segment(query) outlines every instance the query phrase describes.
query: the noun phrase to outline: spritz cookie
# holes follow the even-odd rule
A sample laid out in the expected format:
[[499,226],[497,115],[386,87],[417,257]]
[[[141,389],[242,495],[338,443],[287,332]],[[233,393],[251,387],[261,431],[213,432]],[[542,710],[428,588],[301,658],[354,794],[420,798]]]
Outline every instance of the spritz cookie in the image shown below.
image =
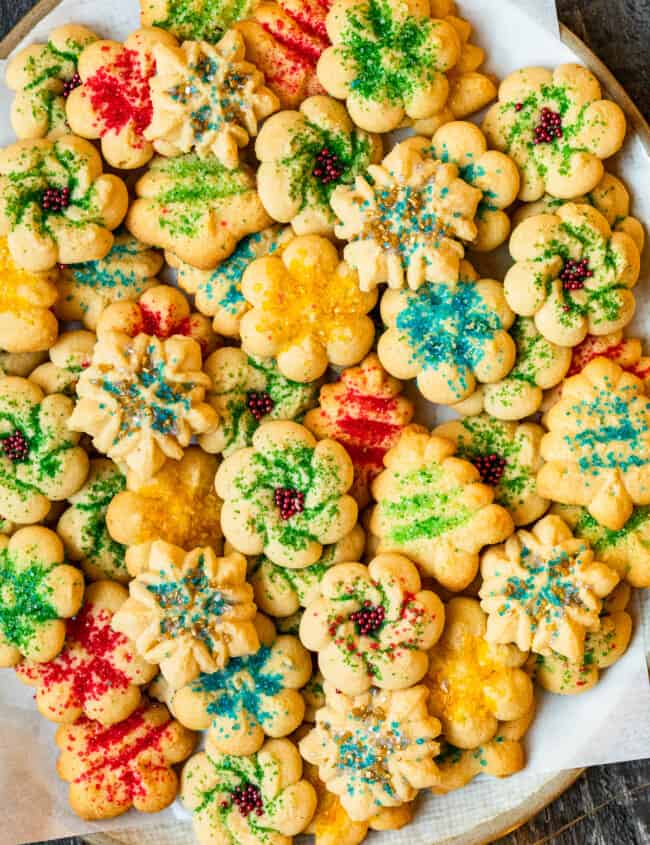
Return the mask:
[[544,420],[548,433],[542,438],[541,453],[545,461],[538,475],[538,493],[559,503],[585,506],[591,515],[607,528],[616,531],[623,527],[631,515],[634,505],[650,505],[650,445],[647,434],[650,423],[650,400],[646,397],[641,379],[623,371],[619,365],[605,358],[595,358],[579,373],[563,382],[561,398],[547,413]]
[[260,198],[267,212],[280,223],[290,223],[297,235],[311,234],[332,235],[336,219],[329,202],[334,189],[341,184],[352,184],[358,175],[362,175],[370,164],[376,164],[382,159],[382,143],[380,137],[363,131],[354,126],[343,105],[330,97],[314,96],[302,101],[299,110],[288,110],[280,112],[266,121],[256,142],[256,155],[261,163],[257,175]]
[[320,596],[308,605],[302,617],[299,634],[302,643],[318,655],[318,664],[324,678],[348,695],[357,695],[367,692],[372,686],[392,690],[410,688],[422,679],[429,667],[428,652],[441,636],[445,619],[444,606],[435,593],[422,589],[420,577],[414,564],[402,555],[384,554],[374,558],[368,566],[358,563],[342,563],[329,568],[320,583]]
[[367,821],[384,808],[399,807],[415,798],[419,790],[434,786],[439,775],[434,760],[439,751],[440,722],[431,715],[428,707],[429,691],[423,684],[402,690],[381,690],[373,688],[359,696],[347,696],[336,688],[335,684],[325,682],[326,705],[316,713],[316,726],[300,741],[300,752],[306,761],[318,767],[319,775],[328,790],[337,795],[350,818],[355,821]]
[[355,270],[339,257],[336,247],[323,236],[297,236],[278,254],[258,259],[249,265],[242,278],[242,291],[251,308],[241,319],[240,331],[243,350],[252,356],[276,358],[279,370],[286,378],[300,382],[311,382],[321,377],[329,364],[348,366],[359,362],[368,352],[374,339],[374,325],[368,313],[376,303],[377,293],[359,291],[359,279]]
[[173,766],[185,760],[192,752],[196,744],[196,736],[171,718],[166,707],[160,704],[145,703],[116,726],[103,726],[97,721],[82,718],[73,724],[60,726],[55,737],[60,754],[57,764],[57,775],[69,783],[68,800],[73,811],[83,819],[94,820],[109,819],[123,814],[131,808],[148,813],[160,812],[175,800],[178,790],[178,778]]
[[112,230],[121,223],[127,211],[128,197],[125,184],[115,175],[102,173],[101,156],[89,142],[71,135],[66,135],[54,141],[44,139],[20,141],[0,151],[0,235],[6,237],[9,251],[16,266],[35,272],[51,270],[58,263],[68,264],[104,258],[113,244]]
[[506,301],[502,284],[492,279],[481,279],[469,263],[463,260],[460,265],[460,277],[454,286],[441,281],[427,281],[416,290],[386,290],[381,299],[381,316],[387,330],[379,337],[377,350],[380,361],[387,371],[398,378],[415,379],[418,389],[427,400],[441,404],[454,404],[470,397],[480,383],[499,382],[511,371],[516,359],[515,341],[507,332],[516,317]]
[[397,441],[401,432],[412,420],[415,410],[413,402],[402,394],[403,385],[384,370],[374,352],[365,358],[359,366],[344,370],[336,383],[325,385],[321,388],[318,407],[305,414],[304,425],[319,438],[329,437],[338,441],[345,447],[353,462],[355,475],[351,492],[361,509],[370,501],[370,484],[375,476],[383,469],[383,456]]
[[47,43],[32,44],[19,52],[8,62],[5,80],[9,89],[15,92],[11,108],[11,126],[19,139],[48,137],[54,139],[69,132],[65,112],[65,102],[71,91],[81,83],[77,68],[78,57],[85,47],[97,39],[95,33],[83,26],[75,24],[66,24],[49,32]]
[[212,381],[212,387],[207,399],[218,414],[218,424],[209,432],[199,437],[199,444],[207,452],[227,456],[240,449],[251,445],[253,435],[260,425],[273,420],[293,420],[302,416],[306,410],[315,404],[318,386],[317,382],[299,383],[286,378],[280,371],[274,359],[264,359],[248,356],[241,348],[225,347],[213,353],[205,362],[205,370]]
[[237,21],[249,15],[253,4],[247,0],[208,0],[140,0],[141,24],[147,27],[158,27],[168,30],[181,41],[193,40],[213,43],[219,40],[225,31]]
[[88,473],[88,458],[86,452],[78,445],[79,435],[70,431],[66,425],[73,409],[73,400],[60,394],[45,395],[37,385],[23,378],[6,376],[0,379],[0,512],[5,518],[20,524],[29,524],[41,521],[46,517],[53,501],[63,501],[82,487]]
[[325,50],[318,61],[317,72],[319,81],[330,95],[344,100],[353,121],[362,128],[374,132],[388,132],[399,127],[405,118],[420,119],[431,117],[445,107],[449,94],[449,83],[445,74],[458,62],[461,51],[461,41],[454,27],[445,21],[430,18],[429,0],[335,0],[327,16],[327,33],[333,45]]
[[153,679],[157,667],[148,664],[136,654],[133,644],[124,636],[111,630],[111,618],[127,599],[128,593],[124,587],[109,581],[99,581],[87,588],[82,607],[73,620],[67,622],[65,646],[58,656],[48,663],[41,663],[25,660],[16,667],[16,672],[21,681],[36,688],[35,699],[39,712],[46,718],[54,722],[69,724],[84,716],[106,726],[114,724],[128,718],[141,704],[141,687]]
[[83,575],[79,570],[65,563],[63,545],[55,532],[40,526],[30,526],[16,531],[10,539],[0,534],[0,590],[2,597],[0,608],[0,667],[16,666],[23,657],[39,663],[50,661],[61,651],[65,640],[66,625],[64,620],[75,615],[82,604],[84,589]]
[[602,160],[614,155],[622,146],[626,130],[625,115],[616,103],[603,99],[599,82],[589,70],[577,64],[564,64],[551,71],[541,67],[528,67],[516,71],[503,80],[499,88],[499,100],[488,112],[481,126],[491,146],[509,154],[520,167],[522,179],[519,199],[529,202],[537,200],[547,193],[567,200],[592,191],[602,178],[604,171]]
[[168,250],[180,260],[202,270],[213,269],[234,251],[239,240],[245,236],[263,229],[272,222],[263,208],[256,190],[254,174],[242,167],[228,170],[215,156],[201,158],[193,152],[171,159],[155,156],[146,173],[135,184],[136,199],[130,206],[126,222],[127,227],[134,236],[146,244]]
[[356,523],[358,508],[353,498],[347,494],[353,479],[353,465],[341,444],[328,439],[317,442],[308,430],[295,422],[273,421],[260,426],[253,436],[251,446],[234,453],[224,460],[217,472],[215,483],[217,493],[224,501],[221,520],[224,535],[234,548],[248,555],[265,554],[273,563],[293,569],[301,569],[314,563],[320,558],[325,544],[335,543],[348,534]]
[[331,197],[331,205],[339,220],[334,230],[337,237],[348,242],[344,249],[345,260],[359,272],[361,290],[372,290],[380,283],[387,282],[390,288],[417,288],[426,281],[457,283],[465,244],[477,238],[476,214],[483,192],[462,179],[458,165],[436,159],[432,153],[430,140],[426,138],[411,138],[396,145],[378,165],[369,165],[366,176],[357,176],[353,185],[338,185]]
[[549,341],[564,346],[575,346],[589,334],[603,335],[622,329],[631,321],[635,310],[635,298],[630,289],[636,284],[640,271],[640,255],[635,241],[626,232],[612,232],[606,219],[591,206],[566,203],[553,213],[527,217],[512,233],[509,248],[515,263],[508,271],[504,280],[506,298],[511,308],[518,314],[534,317],[537,328]]
[[317,802],[315,790],[302,776],[302,761],[297,748],[289,739],[268,739],[257,753],[242,757],[220,753],[208,743],[206,750],[195,755],[184,766],[181,785],[181,799],[186,808],[192,813],[194,833],[202,845],[292,845],[294,837],[304,831],[313,815]]
[[7,375],[25,377],[29,376],[37,366],[45,362],[48,356],[46,351],[26,353],[11,353],[0,348],[0,377]]
[[177,45],[176,38],[162,29],[147,28],[134,31],[123,44],[112,40],[97,40],[85,48],[79,57],[78,70],[81,84],[72,91],[66,100],[66,116],[73,133],[92,140],[99,140],[103,157],[113,168],[134,169],[147,164],[154,154],[153,145],[145,138],[145,131],[152,121],[153,109],[150,86],[156,67],[153,51],[156,44]]
[[479,591],[481,606],[488,615],[486,638],[493,643],[515,643],[521,650],[544,654],[555,652],[575,661],[583,658],[585,633],[589,630],[598,630],[602,599],[612,591],[620,579],[616,572],[597,560],[586,541],[575,538],[567,524],[557,515],[547,515],[529,530],[520,529],[502,545],[485,551],[481,561],[482,585]]
[[29,380],[39,386],[45,394],[60,393],[72,398],[76,397],[76,386],[81,372],[89,366],[91,361],[96,339],[94,333],[84,330],[71,330],[62,333],[58,339],[50,347],[48,351],[50,360],[39,365],[29,375]]
[[472,582],[478,572],[479,552],[483,546],[503,541],[513,531],[513,522],[509,513],[501,506],[493,503],[494,493],[492,488],[480,482],[480,472],[470,462],[454,457],[455,447],[452,441],[431,435],[425,430],[407,430],[384,458],[385,469],[372,483],[372,493],[377,504],[373,510],[369,522],[370,531],[377,539],[378,551],[402,553],[417,563],[423,573],[434,578],[447,589],[457,591],[464,589]]

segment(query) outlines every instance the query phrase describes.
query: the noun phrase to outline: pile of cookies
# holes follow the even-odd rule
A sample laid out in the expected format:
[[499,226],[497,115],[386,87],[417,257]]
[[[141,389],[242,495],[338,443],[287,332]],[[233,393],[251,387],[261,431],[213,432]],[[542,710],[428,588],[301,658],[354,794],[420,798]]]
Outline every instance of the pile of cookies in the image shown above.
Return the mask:
[[[417,793],[457,790],[481,773],[504,778],[524,768],[523,738],[534,718],[534,686],[562,695],[584,692],[623,654],[631,637],[630,592],[650,585],[650,364],[639,339],[622,336],[634,313],[644,235],[624,185],[603,165],[624,143],[625,117],[584,66],[524,67],[497,84],[481,69],[485,56],[450,0],[142,0],[142,27],[120,44],[72,23],[14,56],[7,69],[16,142],[0,153],[0,663],[33,688],[38,711],[57,725],[58,775],[69,783],[70,806],[86,820],[162,810],[180,794],[202,845],[288,845],[300,832],[314,833],[317,845],[356,845],[372,830],[398,829],[412,821]],[[486,278],[476,267],[502,244],[513,258],[505,279]],[[431,431],[414,421],[417,406],[451,406],[458,416]],[[489,105],[481,127],[464,119]],[[399,143],[385,133],[408,127]]]

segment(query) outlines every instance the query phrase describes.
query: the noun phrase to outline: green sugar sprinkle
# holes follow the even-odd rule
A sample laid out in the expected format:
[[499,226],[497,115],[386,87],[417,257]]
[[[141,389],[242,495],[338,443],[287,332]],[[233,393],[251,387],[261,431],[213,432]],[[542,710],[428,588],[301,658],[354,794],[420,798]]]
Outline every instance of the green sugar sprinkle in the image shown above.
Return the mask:
[[51,602],[52,588],[43,582],[51,568],[43,565],[41,561],[35,559],[24,565],[24,561],[18,562],[15,556],[6,548],[0,551],[0,630],[4,639],[10,644],[23,651],[28,648],[37,632],[38,627],[44,623],[58,618],[58,614]]
[[206,41],[210,43],[216,43],[234,23],[248,17],[254,4],[249,0],[189,0],[167,0],[165,17],[155,21],[153,25],[170,31],[181,40]]

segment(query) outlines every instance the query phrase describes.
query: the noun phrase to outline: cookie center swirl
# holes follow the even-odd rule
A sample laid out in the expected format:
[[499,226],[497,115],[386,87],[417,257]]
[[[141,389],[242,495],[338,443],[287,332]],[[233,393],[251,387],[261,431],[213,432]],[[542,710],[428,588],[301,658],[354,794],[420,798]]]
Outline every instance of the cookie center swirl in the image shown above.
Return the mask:
[[379,630],[383,624],[385,617],[385,610],[381,605],[375,606],[369,601],[366,601],[363,608],[351,614],[349,618],[356,625],[360,635],[369,635]]
[[562,119],[559,112],[555,112],[545,106],[541,111],[539,124],[534,129],[533,143],[537,145],[544,143],[550,143],[556,138],[560,139],[563,135]]
[[189,632],[194,637],[204,639],[208,638],[208,628],[226,611],[226,601],[222,593],[199,567],[185,573],[177,580],[165,581],[160,583],[147,585],[147,589],[155,596],[159,606],[164,613],[160,621],[160,633],[173,636]]
[[335,153],[331,152],[327,147],[323,147],[316,155],[312,175],[325,185],[338,181],[342,175],[344,169]]
[[280,511],[281,520],[287,520],[294,516],[303,512],[304,508],[304,495],[301,491],[290,488],[276,488],[274,494],[275,503]]
[[579,260],[567,259],[560,274],[560,278],[563,284],[563,289],[568,291],[582,289],[586,280],[594,275],[589,266],[589,262],[587,258],[583,258]]
[[333,738],[339,749],[337,767],[349,777],[352,772],[361,784],[381,783],[392,794],[392,775],[390,769],[391,757],[407,750],[410,742],[399,730],[399,723],[395,721],[387,722],[386,715],[381,708],[359,707],[352,710],[355,725],[348,730],[334,733]]
[[504,473],[506,466],[506,459],[496,453],[479,455],[474,458],[473,462],[480,474],[483,483],[495,486],[499,483]]
[[2,448],[6,456],[14,463],[24,462],[28,458],[30,449],[29,444],[22,432],[16,429],[12,434],[2,440]]
[[43,192],[41,200],[41,206],[44,211],[52,213],[57,213],[62,211],[70,206],[70,190],[66,187],[61,189],[48,187]]
[[275,405],[274,401],[268,392],[264,391],[251,391],[246,392],[246,406],[258,423],[264,417],[271,413]]
[[435,201],[435,190],[433,184],[429,183],[419,190],[407,186],[403,187],[397,186],[381,190],[377,195],[377,202],[375,212],[367,218],[361,235],[362,239],[376,240],[384,250],[396,252],[408,257],[417,247],[423,234],[430,236],[434,241],[447,235],[449,226],[431,210],[431,202]]
[[236,805],[242,816],[247,817],[252,812],[259,816],[263,815],[264,809],[263,801],[260,789],[255,785],[247,782],[242,785],[235,788],[231,793],[232,803]]

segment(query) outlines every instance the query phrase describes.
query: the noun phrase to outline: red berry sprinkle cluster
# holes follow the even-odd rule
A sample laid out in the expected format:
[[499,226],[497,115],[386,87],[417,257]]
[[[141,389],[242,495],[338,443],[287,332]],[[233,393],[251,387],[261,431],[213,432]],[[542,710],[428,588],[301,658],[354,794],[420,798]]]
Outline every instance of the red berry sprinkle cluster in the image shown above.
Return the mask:
[[568,259],[565,263],[563,268],[560,274],[560,278],[563,284],[563,289],[568,291],[582,289],[584,285],[585,280],[593,276],[593,272],[589,267],[588,259],[584,258],[579,260]]
[[[263,801],[260,789],[257,786],[250,783],[246,783],[241,786],[236,787],[231,793],[232,801],[238,808],[242,816],[247,817],[253,810],[257,816],[261,816],[264,811]],[[229,802],[222,802],[222,806],[226,807],[229,806]]]
[[382,605],[373,606],[370,601],[365,601],[363,608],[353,613],[349,617],[351,621],[357,625],[359,634],[363,635],[367,635],[371,634],[381,627],[385,618],[385,611]]
[[66,209],[70,203],[70,192],[68,187],[60,189],[56,188],[47,188],[43,193],[41,203],[43,210],[56,213]]
[[344,169],[335,153],[331,152],[325,147],[318,152],[315,162],[313,171],[313,175],[325,185],[339,180],[342,174]]
[[276,488],[274,494],[275,505],[279,508],[281,519],[287,520],[295,515],[303,512],[304,508],[304,494],[300,491],[290,488]]
[[20,462],[26,460],[29,454],[29,445],[22,432],[16,429],[10,436],[3,439],[2,444],[2,448],[6,456],[13,462]]
[[563,134],[561,115],[544,106],[541,112],[540,122],[534,131],[534,138],[533,140],[535,144],[548,143],[552,142],[554,138],[561,138]]
[[506,464],[506,459],[495,453],[484,455],[480,455],[474,458],[473,462],[480,474],[482,482],[486,484],[496,485],[500,480],[505,470]]
[[82,84],[82,81],[78,72],[75,72],[71,79],[64,81],[63,86],[63,94],[64,98],[67,98],[71,92]]
[[253,416],[258,422],[264,417],[271,413],[275,405],[274,401],[268,392],[262,391],[247,391],[246,405]]

